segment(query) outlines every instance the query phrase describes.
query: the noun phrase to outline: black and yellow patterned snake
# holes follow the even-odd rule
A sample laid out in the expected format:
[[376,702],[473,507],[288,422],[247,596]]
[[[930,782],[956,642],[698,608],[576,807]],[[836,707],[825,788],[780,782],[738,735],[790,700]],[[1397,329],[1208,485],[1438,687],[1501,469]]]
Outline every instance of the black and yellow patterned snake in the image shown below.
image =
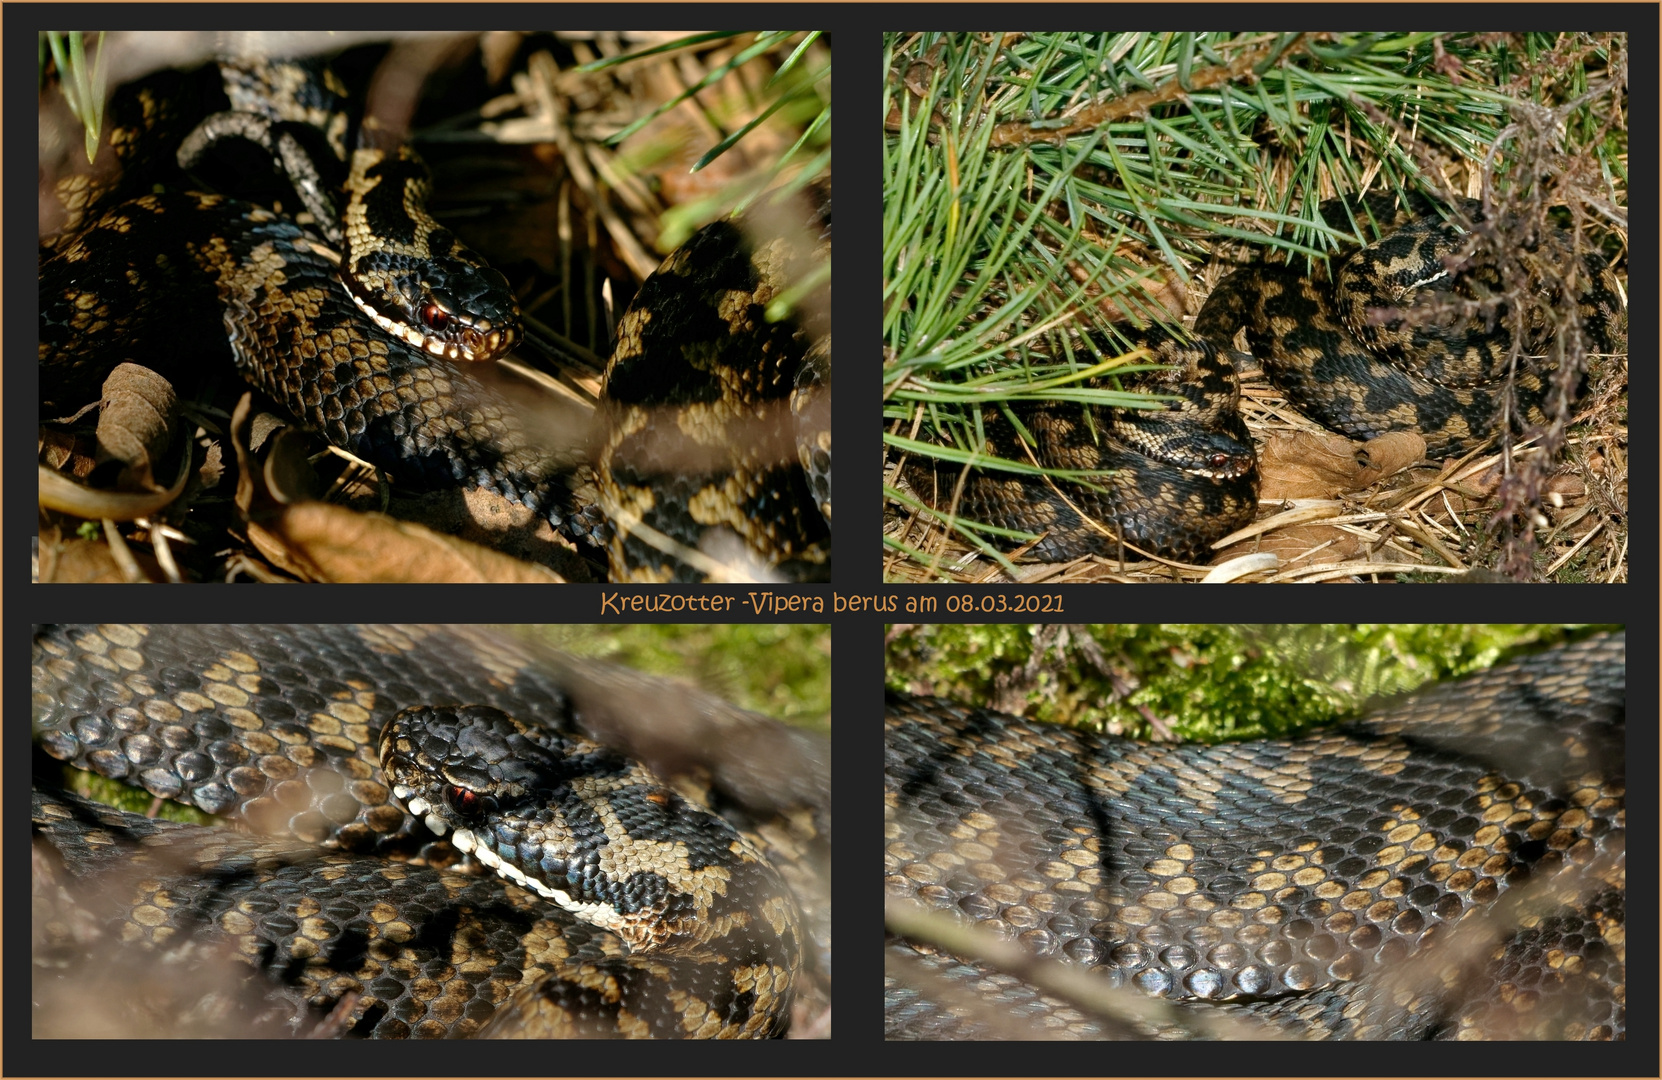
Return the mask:
[[890,1039],[1060,1038],[1613,1039],[1625,1038],[1625,635],[1614,633],[1551,649],[1388,703],[1340,726],[1300,738],[1202,746],[1147,743],[1033,722],[936,698],[890,695],[885,732],[885,891],[907,928],[889,938],[884,1018]]
[[829,182],[812,187],[795,230],[765,234],[743,221],[709,225],[652,277],[620,321],[596,419],[541,416],[489,364],[523,340],[519,309],[508,282],[426,213],[427,169],[406,145],[379,147],[373,130],[352,126],[342,88],[323,63],[225,60],[203,77],[166,72],[122,89],[110,106],[124,173],[109,191],[72,185],[57,194],[71,209],[71,225],[42,244],[42,418],[66,417],[98,397],[101,381],[118,360],[137,360],[188,386],[231,361],[238,375],[290,415],[415,491],[482,488],[532,508],[620,580],[702,580],[730,565],[745,573],[815,580],[829,577],[830,384],[828,286],[799,305],[803,318],[776,320],[764,315],[776,298],[830,257]]
[[[36,1031],[64,1035],[97,1014],[121,1031],[224,1036],[767,1038],[780,1036],[829,986],[829,761],[824,740],[672,685],[472,629],[376,626],[68,626],[40,628],[33,639]],[[216,815],[219,828],[164,822],[90,803],[61,789],[57,761],[72,764]]]
[[[1252,520],[1257,507],[1259,477],[1254,443],[1237,411],[1238,387],[1230,359],[1237,333],[1244,330],[1253,357],[1297,410],[1326,427],[1361,441],[1394,431],[1418,432],[1434,458],[1463,454],[1495,433],[1506,393],[1519,428],[1544,426],[1553,373],[1525,361],[1509,379],[1510,334],[1502,287],[1491,266],[1461,264],[1464,232],[1424,204],[1411,213],[1395,211],[1390,200],[1370,196],[1360,204],[1378,220],[1386,235],[1337,261],[1331,278],[1313,277],[1285,265],[1254,265],[1234,271],[1217,285],[1197,316],[1192,334],[1150,330],[1137,340],[1164,371],[1094,379],[1081,385],[1164,394],[1162,407],[1147,410],[1025,402],[1013,410],[1025,433],[995,409],[982,410],[986,454],[994,458],[1085,474],[1056,480],[985,466],[968,471],[946,462],[911,469],[907,479],[931,504],[971,520],[1038,536],[1024,554],[1039,561],[1062,561],[1093,553],[1119,555],[1124,545],[1187,562],[1208,562],[1213,542]],[[1575,299],[1547,298],[1568,315],[1563,324],[1591,352],[1609,351],[1618,339],[1619,305],[1602,256],[1583,255]],[[1540,352],[1555,329],[1533,311],[1525,346]],[[1335,229],[1350,229],[1343,204],[1331,201],[1321,209]],[[1553,233],[1543,244],[1568,245],[1568,236]],[[1460,207],[1469,220],[1478,212],[1473,201]],[[1123,351],[1104,342],[1104,356]]]
[[1258,503],[1258,463],[1251,437],[1237,410],[1239,387],[1231,364],[1213,343],[1201,338],[1153,330],[1144,336],[1151,363],[1166,365],[1151,373],[1091,380],[1088,386],[1142,390],[1167,396],[1169,405],[1149,410],[1055,404],[1022,404],[1013,411],[1026,436],[1002,412],[983,410],[982,423],[990,456],[1018,463],[1080,471],[1080,480],[1055,480],[982,466],[966,472],[952,463],[909,464],[906,478],[927,502],[970,520],[1039,535],[1025,553],[1038,561],[1064,561],[1092,553],[1119,554],[1123,542],[1145,551],[1191,562],[1207,560],[1211,542],[1251,520]]

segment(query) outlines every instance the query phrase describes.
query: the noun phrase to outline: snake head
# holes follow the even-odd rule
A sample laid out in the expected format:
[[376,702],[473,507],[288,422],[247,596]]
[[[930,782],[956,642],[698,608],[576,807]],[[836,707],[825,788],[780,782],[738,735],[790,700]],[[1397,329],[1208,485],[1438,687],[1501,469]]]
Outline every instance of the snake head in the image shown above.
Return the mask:
[[1255,452],[1250,444],[1227,432],[1203,429],[1192,429],[1171,437],[1161,446],[1162,458],[1189,472],[1217,479],[1235,479],[1249,474],[1255,469],[1257,461]]
[[425,165],[408,146],[391,153],[367,148],[354,151],[342,230],[346,250],[340,277],[356,303],[381,329],[430,354],[454,361],[492,362],[512,349],[520,337],[520,310],[507,279],[431,218],[424,206],[430,179]]
[[725,821],[692,805],[640,766],[582,737],[535,728],[488,706],[418,707],[403,710],[389,722],[378,740],[383,769],[395,795],[436,832],[508,880],[545,897],[584,920],[620,935],[632,948],[651,949],[705,937],[736,916],[715,910],[741,882],[748,893],[759,871],[771,876],[751,845]]
[[[371,251],[351,260],[341,277],[357,305],[383,330],[430,354],[454,361],[488,362],[502,357],[518,343],[520,336],[520,311],[507,278],[495,269],[451,256],[418,259],[392,252]],[[466,252],[458,243],[451,249]]]

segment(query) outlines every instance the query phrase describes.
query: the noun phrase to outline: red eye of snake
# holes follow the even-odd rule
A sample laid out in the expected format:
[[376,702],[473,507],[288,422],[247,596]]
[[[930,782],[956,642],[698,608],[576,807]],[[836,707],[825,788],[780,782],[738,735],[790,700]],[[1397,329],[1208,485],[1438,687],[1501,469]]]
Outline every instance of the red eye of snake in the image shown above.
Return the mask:
[[455,786],[445,787],[444,795],[445,801],[450,808],[457,813],[464,816],[474,816],[482,811],[482,801],[479,795],[471,791]]
[[422,310],[422,317],[425,324],[434,331],[444,331],[450,319],[449,314],[436,305],[429,303]]

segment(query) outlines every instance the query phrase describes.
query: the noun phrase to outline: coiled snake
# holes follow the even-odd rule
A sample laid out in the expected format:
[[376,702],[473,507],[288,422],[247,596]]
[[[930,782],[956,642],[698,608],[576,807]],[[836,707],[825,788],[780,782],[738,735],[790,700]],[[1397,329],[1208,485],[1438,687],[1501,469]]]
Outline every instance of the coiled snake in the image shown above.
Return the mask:
[[[945,921],[920,941],[891,935],[885,1009],[889,1038],[1171,1038],[1608,1039],[1625,1037],[1625,635],[1616,633],[1549,650],[1391,703],[1342,726],[1299,739],[1199,746],[1142,743],[1015,718],[938,699],[890,695],[885,729],[886,894]],[[958,930],[976,927],[1015,955],[994,963]]]
[[[601,562],[613,580],[700,580],[729,566],[791,578],[822,579],[829,576],[829,287],[810,294],[796,320],[768,321],[769,304],[830,256],[829,182],[810,187],[808,224],[764,234],[730,221],[709,226],[653,276],[620,320],[593,433],[587,416],[542,417],[488,363],[521,341],[520,313],[508,282],[425,213],[427,171],[406,145],[378,149],[369,130],[353,138],[339,83],[321,63],[225,61],[208,85],[170,71],[125,88],[110,105],[124,175],[113,190],[97,192],[83,184],[60,192],[80,221],[42,246],[42,418],[66,416],[96,398],[104,374],[127,358],[189,384],[222,367],[227,347],[237,373],[287,413],[415,491],[480,487],[530,507]],[[280,203],[295,213],[274,213],[259,202]],[[221,190],[206,194],[199,174]]]
[[[90,1000],[148,1031],[242,1036],[755,1038],[779,1036],[829,973],[827,873],[829,788],[825,742],[694,693],[473,630],[414,627],[99,626],[41,628],[34,637],[36,1026],[63,1035]],[[57,789],[55,758],[212,812],[241,831],[169,823],[90,804]],[[675,789],[615,749],[624,746],[682,784]],[[495,872],[465,873],[455,853],[468,853]]]
[[[1026,554],[1040,561],[1063,561],[1093,552],[1118,553],[1121,540],[1143,550],[1188,561],[1204,561],[1212,541],[1250,520],[1257,506],[1259,469],[1251,438],[1237,410],[1238,383],[1227,359],[1207,340],[1154,331],[1145,337],[1153,362],[1168,365],[1166,370],[1125,380],[1133,387],[1172,397],[1168,408],[1151,410],[1025,404],[1014,412],[1031,436],[1032,459],[1040,465],[1091,473],[1083,482],[1057,481],[982,467],[968,472],[959,493],[960,468],[949,464],[909,465],[908,480],[926,499],[942,509],[953,502],[959,516],[1011,529],[1042,533]],[[1000,413],[984,411],[983,426],[992,456],[1025,464],[1027,451],[1012,422]],[[1086,384],[1104,387],[1106,378]]]
[[[1213,542],[1252,520],[1257,506],[1259,474],[1253,442],[1237,412],[1238,386],[1229,358],[1238,331],[1244,331],[1253,356],[1297,409],[1328,428],[1362,441],[1392,431],[1418,431],[1433,458],[1463,453],[1495,432],[1507,380],[1509,343],[1504,304],[1492,310],[1496,325],[1460,312],[1455,301],[1492,301],[1503,292],[1491,267],[1480,264],[1450,274],[1465,239],[1460,230],[1423,206],[1414,214],[1394,212],[1388,200],[1372,197],[1362,200],[1387,233],[1338,262],[1331,283],[1280,265],[1247,266],[1223,278],[1200,309],[1192,335],[1150,330],[1139,341],[1167,371],[1124,378],[1125,387],[1167,396],[1165,406],[1150,410],[1021,403],[1013,413],[1028,432],[1025,441],[1006,416],[983,409],[986,452],[994,458],[1096,475],[1056,480],[999,470],[996,462],[968,471],[948,462],[912,467],[907,478],[926,500],[968,519],[1039,536],[1025,553],[1038,561],[1062,561],[1088,554],[1119,555],[1124,544],[1158,555],[1190,562],[1209,561]],[[1582,292],[1569,305],[1588,351],[1609,351],[1618,339],[1619,304],[1602,256],[1583,255]],[[1527,425],[1543,425],[1552,372],[1524,364],[1511,385],[1513,413]],[[1537,318],[1529,324],[1528,348],[1540,351],[1553,328]],[[1332,201],[1321,208],[1334,228],[1348,229],[1343,205]],[[1118,389],[1106,376],[1081,385]],[[1553,234],[1542,242],[1568,247],[1568,236]],[[1104,342],[1105,356],[1123,350]],[[1477,203],[1461,207],[1470,219]]]

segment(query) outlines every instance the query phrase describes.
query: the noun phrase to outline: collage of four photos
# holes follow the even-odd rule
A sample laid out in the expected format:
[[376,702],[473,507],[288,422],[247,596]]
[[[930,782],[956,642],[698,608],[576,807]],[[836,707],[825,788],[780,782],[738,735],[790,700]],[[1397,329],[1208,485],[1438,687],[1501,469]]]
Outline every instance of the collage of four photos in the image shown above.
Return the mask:
[[[782,1039],[885,1043],[887,1059],[571,1058],[567,1074],[996,1075],[1030,1071],[1009,1041],[1625,1041],[1625,614],[1603,599],[1627,581],[1628,33],[868,31],[828,4],[821,31],[52,31],[32,26],[38,54],[38,519],[31,552],[31,896],[27,1028],[12,1008],[10,1075],[291,1072],[336,1068],[294,1040]],[[1485,614],[1615,618],[1595,623],[1440,623],[1477,605],[1289,603],[1269,625],[1254,604],[1180,601],[1163,624],[1094,584],[1555,584],[1544,609],[1487,589]],[[115,1047],[137,1040],[284,1040],[271,1061],[56,1059],[58,1039]],[[844,140],[841,299],[832,304],[832,57],[841,45],[845,115],[882,114],[882,139]],[[139,606],[107,584],[346,585]],[[1521,1075],[1652,1074],[1619,1058],[1570,1058],[1567,1047],[1514,1066]],[[478,1061],[443,1053],[370,1062],[366,1071],[478,1075]],[[831,447],[839,423],[847,463],[841,541],[831,534]],[[833,423],[832,328],[883,357],[855,351]],[[883,996],[876,994],[876,830],[883,831]],[[578,602],[554,607],[490,585],[536,583]],[[552,1060],[511,1051],[489,1070],[549,1072]],[[1191,1069],[1229,1076],[1243,1063],[1199,1048]],[[844,964],[844,1024],[833,1031],[833,962]],[[1065,1059],[1060,1074],[1154,1071]],[[1399,622],[1318,624],[1353,609]],[[833,847],[833,791],[848,817]]]

